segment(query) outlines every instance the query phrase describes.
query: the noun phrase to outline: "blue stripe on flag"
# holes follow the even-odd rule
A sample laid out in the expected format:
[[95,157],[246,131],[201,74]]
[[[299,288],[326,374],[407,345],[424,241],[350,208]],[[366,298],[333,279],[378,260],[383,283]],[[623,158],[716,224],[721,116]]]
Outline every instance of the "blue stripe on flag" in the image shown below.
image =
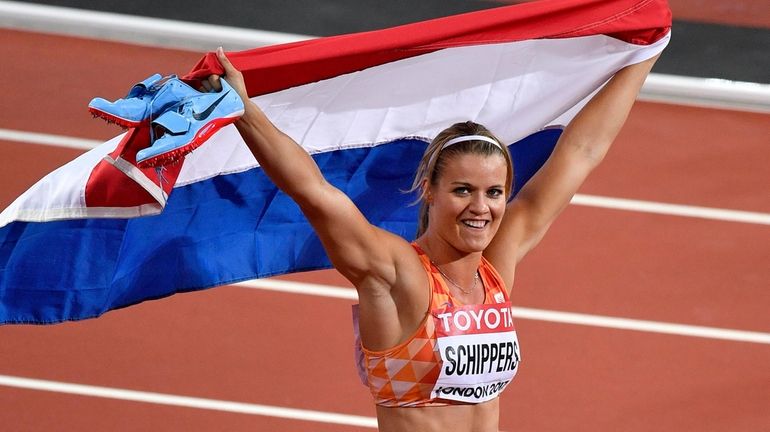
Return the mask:
[[[0,229],[0,323],[47,323],[96,317],[107,311],[180,292],[197,290],[242,280],[331,267],[318,239],[295,203],[276,188],[259,168],[244,172],[220,176],[174,189],[166,207],[160,215],[131,219],[93,219],[54,221],[45,223],[15,222]],[[417,206],[409,206],[415,196],[403,193],[410,185],[426,143],[411,138],[370,148],[349,149],[314,155],[314,159],[329,181],[349,195],[371,223],[411,240],[416,232]],[[553,129],[540,132],[510,146],[515,165],[517,189],[536,172],[551,152],[561,130]]]

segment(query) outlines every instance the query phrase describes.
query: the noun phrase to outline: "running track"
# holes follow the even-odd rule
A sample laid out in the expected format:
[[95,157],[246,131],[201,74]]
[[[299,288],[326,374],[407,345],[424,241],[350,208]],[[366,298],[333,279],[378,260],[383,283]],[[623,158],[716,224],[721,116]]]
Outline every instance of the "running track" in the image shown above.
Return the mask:
[[[514,386],[502,398],[501,429],[508,431],[770,431],[770,265],[770,225],[733,222],[573,205],[565,212],[536,251],[522,263],[513,297],[520,307],[764,333],[765,342],[758,343],[518,318],[524,361]],[[235,287],[223,287],[197,293],[180,295],[109,313],[99,319],[49,326],[0,326],[0,420],[3,430],[254,430],[337,431],[361,430],[350,417],[331,418],[332,423],[296,419],[295,412],[260,411],[260,405],[360,416],[370,425],[374,412],[366,388],[359,384],[352,362],[352,339],[348,299]],[[769,213],[768,180],[770,115],[638,102],[612,153],[581,190],[581,194]],[[119,130],[90,118],[85,108],[93,95],[120,96],[128,84],[157,71],[184,73],[200,54],[0,29],[0,65],[5,82],[0,111],[1,129],[101,140],[114,136]],[[4,207],[43,175],[79,155],[83,150],[32,144],[0,139],[0,207]],[[35,382],[11,382],[14,377],[207,399],[197,400],[164,399],[149,403],[145,394],[108,392],[107,397],[84,396],[95,388],[58,391],[29,389]],[[284,278],[345,287],[349,286],[336,272],[313,272]],[[215,405],[216,400],[238,402],[244,405]],[[179,407],[191,403],[202,403],[206,408]]]

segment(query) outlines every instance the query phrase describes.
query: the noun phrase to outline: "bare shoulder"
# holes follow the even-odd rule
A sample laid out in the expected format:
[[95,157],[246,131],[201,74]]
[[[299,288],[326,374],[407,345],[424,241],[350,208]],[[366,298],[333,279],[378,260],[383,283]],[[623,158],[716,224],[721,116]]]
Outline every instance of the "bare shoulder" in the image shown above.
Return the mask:
[[377,239],[382,249],[389,256],[385,259],[376,259],[367,275],[354,282],[359,296],[359,323],[362,340],[367,348],[377,350],[388,349],[402,342],[418,328],[426,313],[430,297],[428,277],[416,251],[407,241],[391,233],[377,228]]
[[366,276],[357,282],[353,282],[356,286],[360,295],[373,290],[385,290],[392,294],[409,295],[412,290],[421,291],[426,283],[425,271],[416,249],[407,241],[399,236],[380,228],[374,228],[379,251],[376,255],[380,255],[378,259],[372,260],[370,270]]

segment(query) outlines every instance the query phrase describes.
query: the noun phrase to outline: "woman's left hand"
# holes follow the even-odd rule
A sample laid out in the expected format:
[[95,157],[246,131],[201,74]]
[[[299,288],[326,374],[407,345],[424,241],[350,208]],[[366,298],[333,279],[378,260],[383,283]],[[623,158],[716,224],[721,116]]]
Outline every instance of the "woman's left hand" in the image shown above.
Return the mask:
[[219,47],[216,52],[217,57],[224,70],[224,75],[220,76],[220,75],[213,74],[209,76],[201,81],[201,91],[212,92],[216,92],[221,91],[222,87],[220,80],[221,78],[225,78],[232,88],[233,87],[244,100],[248,100],[245,83],[242,73],[234,67],[225,54],[222,47]]

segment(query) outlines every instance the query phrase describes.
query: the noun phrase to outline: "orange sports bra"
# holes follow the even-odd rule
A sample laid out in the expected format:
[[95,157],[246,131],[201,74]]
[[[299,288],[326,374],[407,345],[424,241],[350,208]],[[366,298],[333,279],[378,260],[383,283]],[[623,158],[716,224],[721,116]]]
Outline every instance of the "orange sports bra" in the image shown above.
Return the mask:
[[431,294],[429,308],[421,325],[410,338],[395,347],[382,351],[372,351],[362,347],[358,327],[358,315],[357,304],[353,308],[358,371],[363,383],[368,385],[377,405],[389,407],[408,407],[441,406],[460,403],[478,403],[494,399],[510,382],[517,372],[520,359],[519,345],[513,323],[511,303],[501,277],[488,261],[483,258],[479,270],[485,290],[485,303],[478,305],[463,305],[452,297],[445,282],[428,257],[417,245],[413,244],[428,275]]

